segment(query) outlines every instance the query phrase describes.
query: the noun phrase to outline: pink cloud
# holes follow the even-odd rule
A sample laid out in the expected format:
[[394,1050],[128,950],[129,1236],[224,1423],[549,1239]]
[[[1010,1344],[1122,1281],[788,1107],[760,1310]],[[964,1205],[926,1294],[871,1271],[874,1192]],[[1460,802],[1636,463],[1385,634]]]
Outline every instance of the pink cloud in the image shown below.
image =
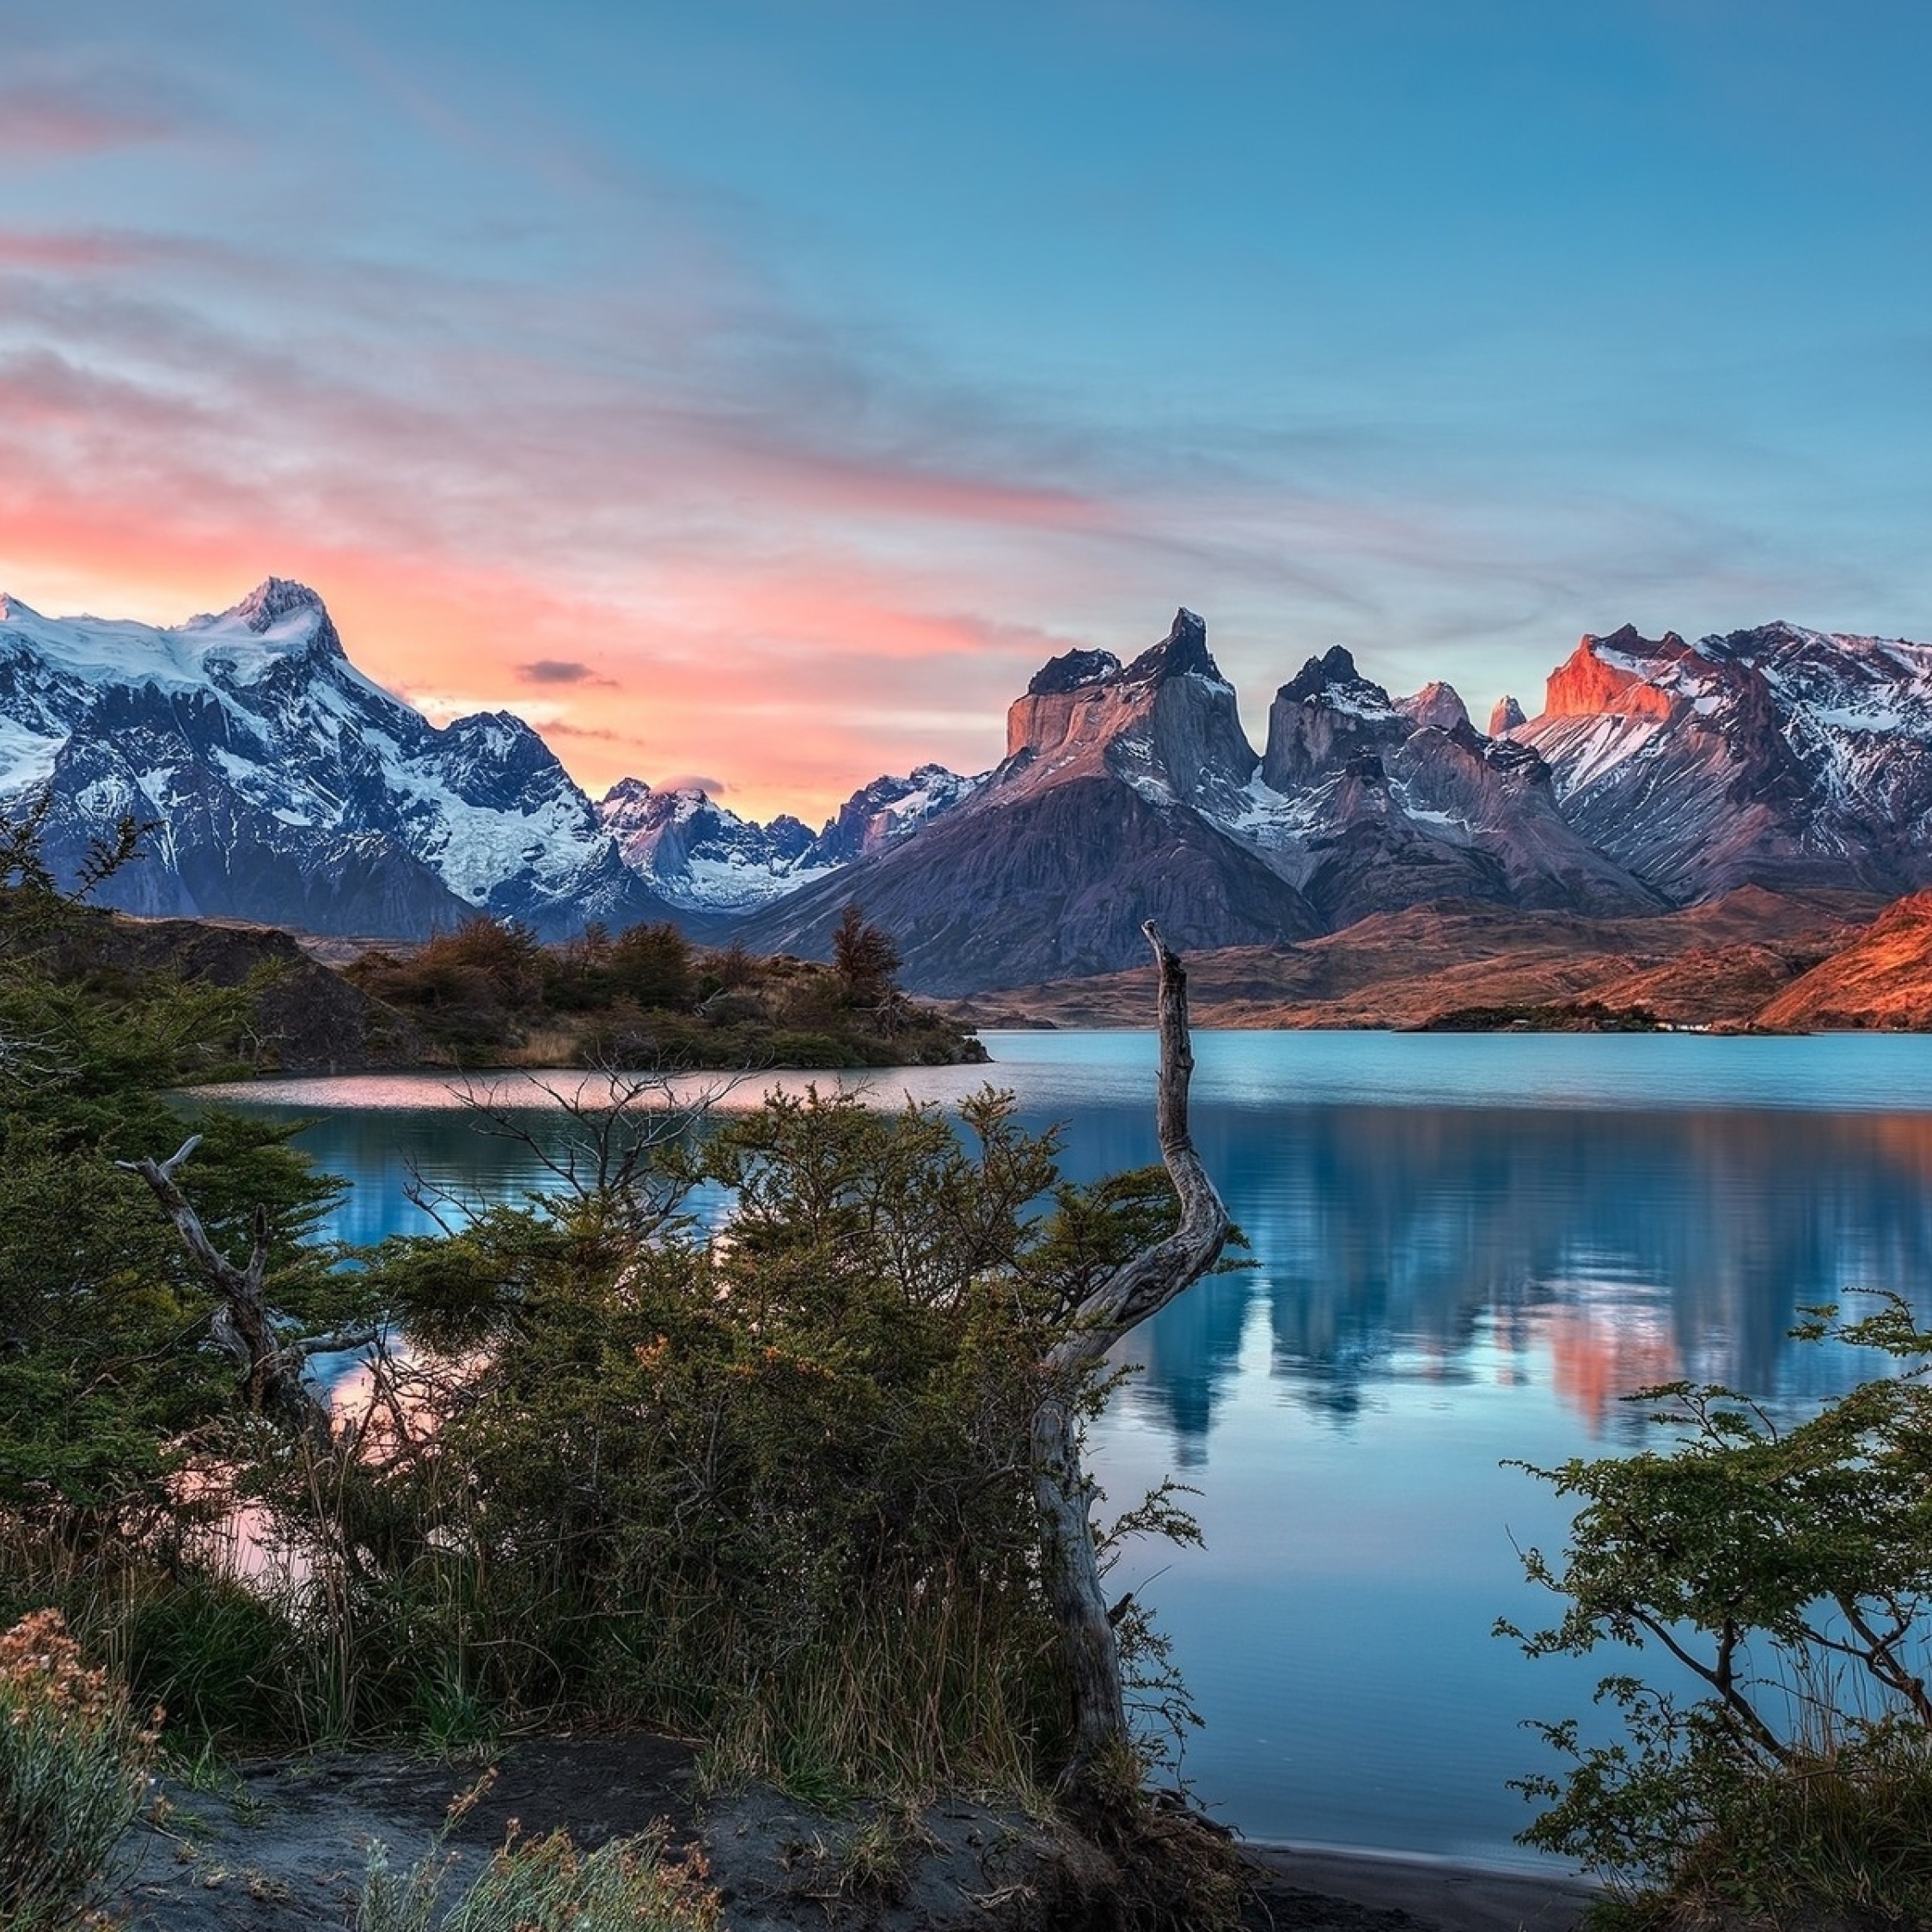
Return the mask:
[[0,270],[46,270],[73,273],[125,266],[141,252],[129,238],[91,234],[42,233],[22,230],[0,230]]
[[32,160],[76,156],[128,146],[160,138],[171,131],[169,122],[150,109],[126,107],[81,95],[25,86],[0,87],[0,152],[18,159]]
[[[1470,547],[1453,517],[1229,480],[1153,484],[1140,455],[1079,446],[949,392],[890,389],[728,271],[695,274],[667,293],[527,287],[389,264],[347,275],[326,252],[257,252],[182,237],[1,231],[0,473],[0,583],[43,608],[91,608],[166,621],[233,599],[269,572],[300,577],[323,591],[356,663],[389,687],[530,715],[593,792],[624,774],[712,773],[738,810],[822,816],[866,779],[930,758],[977,770],[1000,755],[1005,706],[1043,659],[1079,643],[1129,651],[1156,639],[1177,602],[1208,609],[1230,584],[1373,615],[1347,589],[1350,565],[1367,557],[1397,570]],[[1291,673],[1300,654],[1281,645],[1268,688]]]

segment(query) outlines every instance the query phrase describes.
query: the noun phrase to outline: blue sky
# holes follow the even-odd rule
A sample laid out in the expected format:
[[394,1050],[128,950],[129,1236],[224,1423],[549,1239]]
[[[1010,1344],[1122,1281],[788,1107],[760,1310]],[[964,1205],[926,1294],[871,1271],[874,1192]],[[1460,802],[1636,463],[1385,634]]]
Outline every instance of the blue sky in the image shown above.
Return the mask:
[[272,570],[316,583],[364,666],[437,712],[505,705],[532,717],[583,779],[706,777],[740,809],[820,810],[865,778],[928,756],[976,769],[999,755],[1002,707],[1045,656],[1078,644],[1140,649],[1183,602],[1201,611],[1257,739],[1274,687],[1336,641],[1395,690],[1446,676],[1481,714],[1506,688],[1536,710],[1543,677],[1586,628],[1708,633],[1783,616],[1826,627],[1932,636],[1932,139],[1919,95],[1932,63],[1932,9],[1907,5],[1520,4],[788,4],[173,5],[0,5],[0,584],[40,607],[173,618],[232,599]]

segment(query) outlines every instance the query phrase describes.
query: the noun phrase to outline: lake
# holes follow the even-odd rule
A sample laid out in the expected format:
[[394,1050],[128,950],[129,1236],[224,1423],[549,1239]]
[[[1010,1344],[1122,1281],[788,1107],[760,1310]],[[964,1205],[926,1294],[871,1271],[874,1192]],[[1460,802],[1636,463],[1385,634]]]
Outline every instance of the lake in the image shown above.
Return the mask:
[[[1514,1546],[1560,1547],[1567,1519],[1543,1485],[1504,1464],[1627,1449],[1647,1432],[1623,1394],[1677,1376],[1731,1383],[1792,1414],[1875,1371],[1854,1351],[1789,1342],[1795,1311],[1857,1286],[1918,1290],[1932,1274],[1932,1042],[1918,1036],[1479,1036],[1200,1033],[1193,1121],[1201,1152],[1248,1239],[1250,1268],[1202,1281],[1133,1338],[1126,1356],[1145,1364],[1094,1433],[1093,1460],[1116,1508],[1171,1471],[1193,1486],[1208,1549],[1142,1551],[1115,1574],[1158,1607],[1207,1728],[1189,1735],[1183,1772],[1217,1813],[1253,1837],[1528,1863],[1512,1839],[1531,1813],[1504,1781],[1555,1765],[1522,1721],[1584,1714],[1599,1667],[1526,1659],[1489,1631],[1499,1615],[1526,1623],[1556,1604],[1523,1584]],[[442,1076],[257,1083],[248,1105],[315,1117],[300,1144],[355,1184],[329,1232],[358,1243],[424,1223],[402,1195],[413,1164],[431,1183],[511,1196],[543,1182],[527,1147],[485,1134]],[[994,1066],[808,1077],[896,1097],[951,1102],[988,1081],[1013,1090],[1030,1124],[1064,1123],[1067,1171],[1080,1178],[1155,1159],[1151,1033],[987,1033]],[[500,1102],[541,1108],[543,1083],[517,1075],[493,1081]],[[769,1076],[720,1099],[753,1104]]]

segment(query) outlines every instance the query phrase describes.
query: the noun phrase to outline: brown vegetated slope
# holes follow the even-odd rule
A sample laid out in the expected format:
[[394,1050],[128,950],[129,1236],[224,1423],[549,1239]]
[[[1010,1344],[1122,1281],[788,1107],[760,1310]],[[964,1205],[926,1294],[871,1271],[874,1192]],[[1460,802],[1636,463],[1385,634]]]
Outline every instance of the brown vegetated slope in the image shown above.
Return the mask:
[[1813,969],[1770,1001],[1758,1017],[1764,1025],[1811,1030],[1876,1028],[1932,1029],[1932,892],[1919,892],[1896,902],[1847,946]]
[[[1752,1024],[1769,1000],[1844,947],[1882,908],[1876,897],[1838,893],[1778,894],[1750,886],[1688,911],[1652,918],[1604,919],[1454,901],[1372,916],[1334,934],[1295,945],[1238,947],[1197,954],[1189,960],[1193,1018],[1202,1026],[1266,1028],[1419,1027],[1444,1014],[1475,1009],[1535,1008],[1587,1001],[1613,1008],[1647,1007],[1661,1021],[1683,1026]],[[1145,973],[1126,972],[1014,988],[958,1004],[960,1016],[989,1026],[1005,1019],[1095,1026],[1139,1024],[1146,1006]]]
[[294,936],[276,927],[223,920],[153,919],[89,908],[76,911],[50,957],[62,977],[93,981],[111,991],[119,984],[165,973],[222,988],[252,987],[252,1036],[237,1049],[261,1071],[351,1072],[420,1064],[427,1042],[415,1024],[308,955]]

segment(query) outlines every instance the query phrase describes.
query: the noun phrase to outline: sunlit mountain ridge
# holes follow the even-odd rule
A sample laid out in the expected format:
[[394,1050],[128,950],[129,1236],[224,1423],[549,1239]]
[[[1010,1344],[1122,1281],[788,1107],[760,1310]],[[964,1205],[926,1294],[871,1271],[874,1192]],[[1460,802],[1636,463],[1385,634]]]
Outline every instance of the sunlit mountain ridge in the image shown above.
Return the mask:
[[669,918],[709,938],[737,932],[758,949],[822,954],[844,907],[855,899],[896,937],[915,989],[954,994],[1107,973],[1140,962],[1147,916],[1187,949],[1297,948],[1373,918],[1446,904],[1639,922],[1747,890],[1891,897],[1932,884],[1932,646],[1772,625],[1703,639],[1587,635],[1553,675],[1539,715],[1501,700],[1483,733],[1448,685],[1394,697],[1338,648],[1309,660],[1277,690],[1257,752],[1192,611],[1134,658],[1078,650],[1049,662],[1009,709],[1007,756],[989,773],[964,778],[933,763],[868,782],[825,827],[743,820],[703,792],[625,780],[593,803],[531,725],[504,711],[437,725],[355,669],[319,595],[272,577],[230,609],[167,628],[97,618],[47,619],[11,597],[0,602],[0,800],[16,807],[46,792],[48,856],[70,874],[93,837],[125,814],[153,827],[145,859],[108,883],[107,897],[133,912],[253,919],[318,932],[408,939],[478,913],[523,920],[546,935]]

